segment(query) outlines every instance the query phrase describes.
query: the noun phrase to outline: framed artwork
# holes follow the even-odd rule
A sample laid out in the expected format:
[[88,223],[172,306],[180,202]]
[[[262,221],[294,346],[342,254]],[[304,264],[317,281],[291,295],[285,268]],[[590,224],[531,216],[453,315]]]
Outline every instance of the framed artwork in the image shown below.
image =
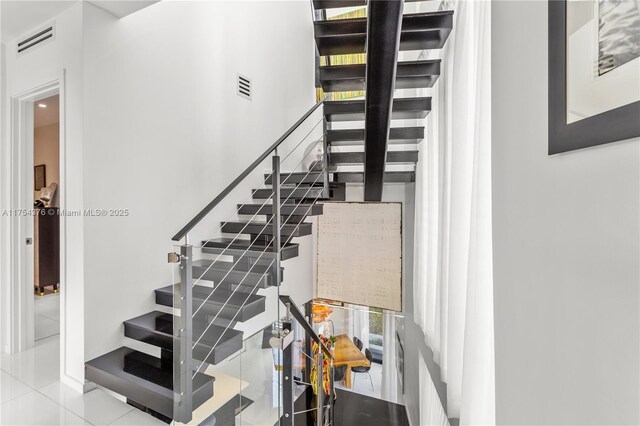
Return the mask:
[[549,93],[549,155],[627,139],[640,137],[640,0],[552,0],[548,2],[549,22]]
[[34,168],[34,173],[35,191],[39,191],[40,190],[44,187],[46,187],[46,165],[42,164],[43,165],[36,165]]
[[402,311],[402,203],[380,203],[347,202],[325,202],[323,206],[323,215],[319,216],[317,228],[317,279],[316,298],[331,300],[365,306],[380,308],[398,312]]

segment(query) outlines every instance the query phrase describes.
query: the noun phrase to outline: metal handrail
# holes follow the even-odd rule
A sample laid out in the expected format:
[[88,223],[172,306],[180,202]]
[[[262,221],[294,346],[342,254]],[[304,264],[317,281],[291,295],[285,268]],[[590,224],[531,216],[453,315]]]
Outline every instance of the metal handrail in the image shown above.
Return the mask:
[[192,219],[175,235],[172,238],[173,241],[179,241],[203,219],[224,199],[254,170],[283,142],[321,105],[324,103],[324,99],[313,106],[293,125],[277,140],[253,162],[250,166],[233,181],[217,196],[208,204]]
[[[234,321],[241,311],[239,309],[230,321],[225,328],[225,329],[220,335],[220,336],[212,346],[212,348],[209,352],[204,358],[207,359],[211,354],[218,344],[224,335],[227,329],[229,329],[231,324],[233,324]],[[215,321],[222,310],[222,308],[216,315],[209,323],[209,324],[201,335],[200,337],[204,336],[204,335],[211,326],[214,325]],[[244,301],[241,305],[241,306],[245,306],[249,299],[249,298],[253,293],[256,289],[258,285],[258,281],[253,287],[252,291],[248,292],[247,298]],[[191,378],[195,378],[196,374],[201,371],[202,366],[206,363],[203,360],[202,362],[198,367],[198,368],[194,370],[194,374]],[[242,283],[246,278],[253,268],[254,267],[259,263],[257,262],[256,262],[247,273],[240,282],[238,286],[238,289]],[[293,235],[290,235],[285,242],[285,245],[289,243],[293,237]],[[267,267],[268,268],[275,264],[276,263],[275,259],[271,261]],[[285,218],[285,223],[281,225],[283,226],[287,224],[287,220]],[[326,350],[326,348],[320,341],[319,343],[324,347],[322,348]],[[263,251],[258,259],[259,260],[261,256],[266,252],[264,251]],[[316,198],[312,204],[316,202],[318,198],[319,197],[316,197]],[[270,239],[272,240],[268,243],[272,243],[275,239]],[[265,272],[262,276],[266,275],[269,272]],[[229,300],[228,298],[227,301],[223,306],[223,308]],[[237,289],[232,292],[234,293],[238,290]],[[333,359],[334,358],[330,355],[331,359]],[[298,309],[297,306],[296,307],[294,303],[295,308]],[[308,325],[305,320],[305,322],[304,323]],[[212,293],[208,296],[209,297],[210,297]],[[192,346],[195,347],[195,344]],[[285,296],[283,297],[287,297],[289,296]]]
[[[231,298],[238,290],[244,281],[259,263],[259,261],[266,252],[269,244],[273,243],[276,238],[275,235],[265,247],[256,260],[245,274],[241,281],[238,284],[237,288],[232,291],[232,293],[215,316],[209,322],[209,324],[201,334],[197,341],[194,343],[192,347],[196,346],[200,340],[204,336],[211,326],[215,324],[215,321],[223,310]],[[213,289],[211,293],[206,297],[204,303],[199,306],[202,307],[206,303],[226,277],[229,273],[228,272]],[[230,327],[233,322],[233,319],[226,327],[218,340],[213,346],[209,354],[204,358],[207,358],[215,348],[226,331]],[[250,291],[249,296],[255,291],[259,282],[256,282],[251,293]],[[285,219],[285,223],[280,226],[278,230],[282,230],[285,225],[287,225],[287,219]],[[260,232],[264,231],[271,221],[271,219],[265,223],[265,227]],[[311,188],[310,186],[302,199],[306,199],[306,193],[307,195]],[[272,260],[268,267],[274,266],[275,260]],[[244,307],[249,298],[249,297],[240,305]],[[200,308],[198,308],[192,315],[193,317],[197,313]],[[292,236],[289,237],[285,244],[288,244]],[[269,272],[268,270],[264,272],[262,276],[264,276]],[[285,199],[285,203],[291,196],[291,195]],[[239,314],[240,310],[237,311],[236,316]],[[303,202],[301,200],[297,205]],[[276,283],[280,281],[276,279]],[[199,372],[199,369],[195,370]]]
[[295,318],[302,326],[308,335],[320,346],[322,350],[330,359],[334,359],[333,355],[320,339],[311,326],[307,321],[301,311],[293,301],[288,295],[280,295],[280,301],[289,307],[291,313]]
[[[226,248],[222,250],[205,271],[193,283],[194,287],[202,278],[214,265],[225,253],[228,247],[237,240],[242,233],[249,225],[254,218],[259,215],[259,210],[253,214],[249,220],[226,247]],[[255,241],[252,241],[241,256],[234,263],[227,273],[220,281],[221,284],[224,280],[239,263],[244,256],[254,245]],[[271,199],[272,197],[266,199],[260,206],[260,208],[264,207]],[[307,155],[293,168],[295,169],[306,159]],[[281,181],[281,185],[287,182],[291,175],[288,175],[282,183]],[[266,229],[266,227],[271,221],[270,219],[262,229],[260,233]],[[202,244],[203,248],[213,237]],[[310,169],[305,176],[305,177],[313,171]],[[290,199],[291,195],[289,195],[285,200],[285,202]],[[297,184],[296,189],[300,187],[302,184]],[[270,178],[273,174],[269,174]],[[218,288],[215,286],[214,290]]]

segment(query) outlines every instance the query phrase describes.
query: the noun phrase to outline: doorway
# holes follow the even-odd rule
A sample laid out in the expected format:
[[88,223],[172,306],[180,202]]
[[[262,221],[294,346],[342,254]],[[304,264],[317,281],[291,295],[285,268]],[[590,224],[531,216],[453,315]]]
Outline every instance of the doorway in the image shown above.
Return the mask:
[[[0,302],[2,306],[1,313],[3,353],[12,354],[28,350],[36,345],[36,337],[40,339],[48,335],[55,337],[57,333],[64,337],[65,325],[65,270],[66,225],[64,214],[60,214],[58,231],[43,223],[39,228],[46,227],[48,236],[54,235],[46,241],[41,234],[36,238],[36,214],[43,213],[34,207],[36,198],[40,198],[43,186],[48,186],[56,180],[58,184],[52,201],[63,211],[65,204],[65,108],[63,78],[46,83],[10,98],[9,131],[2,143],[2,149],[7,155],[0,158],[0,199],[2,214],[0,218],[0,284],[3,296]],[[52,263],[59,268],[56,294],[53,285],[44,285],[44,293],[57,295],[56,300],[46,298],[45,306],[38,306],[38,314],[49,319],[47,331],[39,328],[36,336],[36,298],[42,291],[36,292],[36,240],[43,251],[48,243],[58,248],[59,259]],[[35,138],[43,131],[51,132],[57,127],[57,161],[53,161],[50,167],[36,157],[36,147]],[[48,110],[52,112],[47,120],[36,123],[37,110]],[[40,260],[50,260],[56,257],[38,253]],[[57,163],[57,176],[54,170]],[[47,106],[38,107],[39,103]]]
[[33,243],[34,275],[34,338],[35,342],[60,334],[60,210],[59,206],[60,192],[60,129],[59,94],[39,99],[33,101],[33,126],[34,204]]

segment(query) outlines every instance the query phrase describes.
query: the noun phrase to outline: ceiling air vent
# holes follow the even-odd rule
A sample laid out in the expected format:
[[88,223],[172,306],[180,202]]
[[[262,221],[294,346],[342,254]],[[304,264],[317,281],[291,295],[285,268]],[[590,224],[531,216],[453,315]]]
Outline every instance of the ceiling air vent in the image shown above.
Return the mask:
[[248,78],[239,74],[238,73],[237,80],[237,94],[242,97],[247,98],[245,99],[251,100],[251,95],[252,89],[251,80]]
[[55,24],[51,24],[43,27],[37,30],[31,34],[24,37],[18,41],[16,46],[17,54],[22,54],[35,47],[55,39]]

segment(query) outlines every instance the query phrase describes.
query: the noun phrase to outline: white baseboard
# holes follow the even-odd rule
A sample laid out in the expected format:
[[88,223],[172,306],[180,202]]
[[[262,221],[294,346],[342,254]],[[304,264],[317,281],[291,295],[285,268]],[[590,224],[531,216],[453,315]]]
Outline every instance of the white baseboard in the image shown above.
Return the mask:
[[76,392],[84,394],[96,388],[95,384],[91,382],[83,382],[85,383],[80,382],[74,378],[65,374],[61,374],[60,380],[61,382],[75,390]]

